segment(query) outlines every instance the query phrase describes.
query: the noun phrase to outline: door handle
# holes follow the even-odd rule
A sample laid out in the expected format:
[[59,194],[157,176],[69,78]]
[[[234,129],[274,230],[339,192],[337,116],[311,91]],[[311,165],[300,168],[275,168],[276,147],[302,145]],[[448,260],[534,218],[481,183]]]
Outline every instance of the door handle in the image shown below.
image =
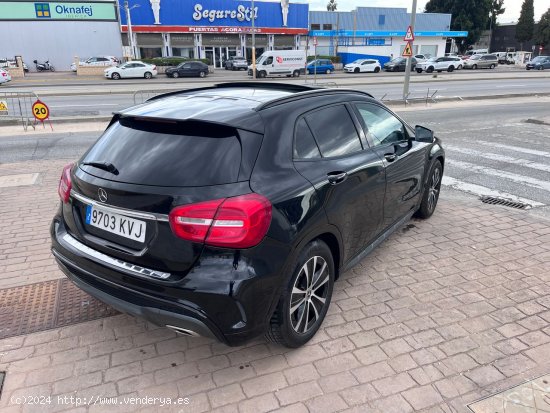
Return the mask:
[[392,162],[396,160],[397,159],[397,155],[395,154],[386,154],[384,155],[385,159],[389,162]]
[[347,173],[345,172],[332,172],[327,174],[329,183],[333,185],[337,185],[337,184],[341,183],[347,179]]

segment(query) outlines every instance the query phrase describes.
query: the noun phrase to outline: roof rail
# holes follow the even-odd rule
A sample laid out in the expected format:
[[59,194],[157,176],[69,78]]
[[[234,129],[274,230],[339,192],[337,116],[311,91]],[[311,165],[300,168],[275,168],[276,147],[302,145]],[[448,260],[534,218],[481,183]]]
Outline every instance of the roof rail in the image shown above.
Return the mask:
[[275,99],[268,102],[263,103],[256,107],[256,111],[264,110],[265,109],[305,97],[319,95],[333,94],[352,93],[360,94],[375,99],[372,95],[366,92],[350,89],[342,89],[320,88],[313,88],[311,89],[296,93],[296,94]]
[[148,102],[161,98],[176,95],[182,93],[218,89],[239,87],[240,88],[255,88],[295,92],[295,93],[320,89],[321,87],[317,86],[313,86],[290,84],[271,82],[256,82],[252,81],[250,82],[233,82],[219,83],[212,86],[188,89],[181,89],[183,90],[169,92],[156,95],[146,100]]

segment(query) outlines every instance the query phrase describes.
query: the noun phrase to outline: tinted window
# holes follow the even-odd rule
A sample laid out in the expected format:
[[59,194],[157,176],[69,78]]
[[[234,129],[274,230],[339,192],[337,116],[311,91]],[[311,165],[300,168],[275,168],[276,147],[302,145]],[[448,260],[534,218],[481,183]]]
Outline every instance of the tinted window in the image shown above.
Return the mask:
[[306,115],[306,120],[312,131],[323,157],[333,157],[340,156],[362,150],[362,146],[358,134],[351,117],[345,106],[339,105],[325,108]]
[[294,152],[294,158],[302,159],[315,158],[320,158],[321,156],[318,148],[314,138],[304,118],[302,118],[297,122],[295,131]]
[[80,166],[88,173],[107,179],[120,182],[158,186],[192,186],[213,185],[236,182],[241,164],[241,146],[233,128],[210,126],[200,122],[167,123],[122,119],[110,127],[83,158],[83,162],[99,161],[112,163],[119,171],[118,176],[90,166]]
[[406,139],[406,135],[404,125],[394,116],[389,112],[379,106],[370,104],[356,104],[357,108],[366,127],[369,135],[375,146],[398,142]]

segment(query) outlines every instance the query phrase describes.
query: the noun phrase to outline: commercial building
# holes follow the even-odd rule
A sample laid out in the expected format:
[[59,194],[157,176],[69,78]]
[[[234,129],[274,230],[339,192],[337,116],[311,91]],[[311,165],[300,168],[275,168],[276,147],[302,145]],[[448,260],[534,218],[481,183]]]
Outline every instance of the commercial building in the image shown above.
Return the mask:
[[118,20],[118,7],[115,0],[94,0],[90,2],[83,2],[59,0],[55,2],[8,1],[0,0],[0,21],[1,29],[0,58],[12,58],[19,54],[32,70],[32,60],[42,61],[47,60],[59,70],[68,70],[75,56],[84,57],[96,55],[106,55],[121,56],[120,26]]
[[[253,11],[251,1],[204,0],[132,0],[129,11],[133,42],[129,42],[127,18],[126,12],[121,14],[122,41],[129,56],[129,47],[134,47],[133,55],[139,57],[182,56],[194,58],[208,58],[215,67],[222,67],[224,61],[233,56],[251,57],[252,21],[254,17],[254,26],[256,50],[258,57],[264,50],[295,49],[300,47],[302,36],[308,35],[308,17],[309,5],[292,3],[287,0],[277,2],[255,1]],[[121,7],[124,7],[124,0],[119,0]]]
[[[403,39],[409,26],[411,17],[405,8],[389,8],[359,7],[349,12],[339,12],[311,11],[309,15],[310,40],[308,54],[314,54],[312,37],[315,37],[317,42],[316,53],[320,55],[340,55],[344,64],[360,58],[374,58],[384,63],[394,57],[401,56],[406,44]],[[451,19],[451,14],[427,13],[417,13],[414,35],[413,54],[426,53],[436,56],[442,56],[446,51],[448,39],[466,37],[468,32],[450,31]]]

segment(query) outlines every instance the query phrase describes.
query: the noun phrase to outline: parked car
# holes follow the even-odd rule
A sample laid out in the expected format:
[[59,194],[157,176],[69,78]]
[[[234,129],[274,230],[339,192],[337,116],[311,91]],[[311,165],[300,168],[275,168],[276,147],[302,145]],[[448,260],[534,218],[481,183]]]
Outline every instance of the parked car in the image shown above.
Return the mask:
[[498,59],[496,55],[490,54],[483,55],[479,54],[475,54],[471,58],[464,62],[464,69],[469,69],[488,68],[493,69],[498,66]]
[[422,62],[427,60],[433,56],[430,54],[418,54],[413,57],[418,61],[416,62]]
[[333,73],[335,69],[333,64],[331,60],[327,59],[317,59],[308,63],[306,68],[309,74],[320,73],[328,74]]
[[104,74],[106,78],[117,80],[123,78],[141,78],[150,79],[157,75],[157,67],[154,65],[147,64],[140,61],[131,61],[124,64],[109,68],[104,70]]
[[464,53],[461,57],[463,61],[465,61],[469,59],[474,55],[479,54],[488,54],[488,49],[476,49],[474,50],[469,50]]
[[241,70],[247,70],[249,65],[247,60],[244,58],[235,57],[225,61],[224,68],[225,66],[225,70],[234,70],[232,71]]
[[[115,66],[120,64],[120,60],[113,56],[100,56],[96,57],[91,57],[83,61],[80,61],[79,64],[81,66]],[[70,67],[72,71],[77,72],[77,67],[74,61]]]
[[229,345],[239,345],[265,332],[268,339],[294,348],[302,345],[313,337],[327,313],[336,279],[359,262],[374,248],[413,216],[429,218],[437,206],[445,157],[440,140],[428,129],[418,126],[414,129],[367,92],[315,88],[302,85],[239,83],[169,93],[151,98],[146,103],[115,114],[108,128],[77,163],[64,166],[59,185],[60,206],[51,224],[52,252],[62,271],[81,289],[123,312],[139,316],[184,335],[213,337]]
[[550,56],[537,56],[526,64],[526,69],[529,70],[534,69],[532,70],[537,70],[550,69]]
[[[16,60],[5,59],[4,57],[4,59],[0,59],[0,68],[8,69],[11,67],[17,67],[17,63]],[[22,63],[24,72],[28,72],[30,70],[29,69],[25,62]]]
[[[388,62],[384,64],[384,70],[387,71],[397,72],[398,71],[405,71],[407,63],[407,59],[406,59],[402,57],[397,57]],[[413,57],[412,58],[411,70],[414,70],[418,63],[417,59]]]
[[377,73],[381,71],[381,66],[378,60],[374,59],[358,59],[351,63],[344,65],[344,72],[349,73],[372,72]]
[[188,62],[183,62],[175,67],[170,67],[166,69],[165,73],[167,77],[177,78],[180,77],[198,77],[205,78],[208,74],[208,66],[204,63],[200,61],[190,61]]
[[4,83],[6,83],[12,80],[11,77],[11,75],[6,70],[2,69],[0,69],[0,85]]
[[440,72],[444,71],[452,72],[456,69],[462,69],[464,66],[464,62],[458,57],[454,57],[451,56],[447,57],[441,57],[437,58],[435,57],[430,59],[425,62],[420,63],[416,65],[416,69],[417,73],[421,73],[425,70],[427,73],[431,73],[434,71]]

